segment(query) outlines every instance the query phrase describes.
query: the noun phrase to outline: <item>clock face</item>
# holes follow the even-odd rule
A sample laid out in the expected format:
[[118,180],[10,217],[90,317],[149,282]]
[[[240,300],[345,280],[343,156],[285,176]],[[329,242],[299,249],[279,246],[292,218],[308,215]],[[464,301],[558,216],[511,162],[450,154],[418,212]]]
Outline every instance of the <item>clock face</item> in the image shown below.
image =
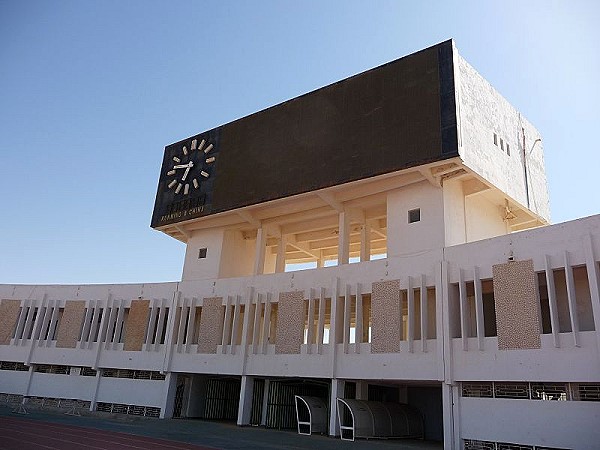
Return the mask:
[[155,228],[204,216],[212,213],[213,188],[215,181],[218,177],[218,164],[220,160],[220,129],[215,129],[165,147],[154,210],[152,218],[151,226]]
[[214,153],[214,145],[206,140],[193,139],[190,146],[183,145],[180,152],[172,157],[170,163],[167,167],[166,177],[167,189],[173,191],[176,198],[189,195],[200,190],[201,184],[205,182],[210,178],[213,166],[216,160]]

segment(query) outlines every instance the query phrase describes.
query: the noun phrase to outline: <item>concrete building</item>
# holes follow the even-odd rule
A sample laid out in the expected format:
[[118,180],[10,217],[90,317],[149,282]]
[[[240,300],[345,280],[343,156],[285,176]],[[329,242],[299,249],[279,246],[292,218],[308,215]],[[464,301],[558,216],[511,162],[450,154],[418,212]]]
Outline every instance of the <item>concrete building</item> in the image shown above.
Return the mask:
[[423,416],[425,438],[442,441],[445,448],[468,449],[600,448],[600,215],[551,226],[541,138],[537,130],[459,55],[452,41],[448,41],[166,147],[151,226],[187,244],[182,281],[157,284],[57,286],[0,285],[0,401],[55,405],[137,415],[237,420],[238,425],[296,428],[294,395],[319,397],[328,405],[328,434],[340,435],[336,398],[408,403]]

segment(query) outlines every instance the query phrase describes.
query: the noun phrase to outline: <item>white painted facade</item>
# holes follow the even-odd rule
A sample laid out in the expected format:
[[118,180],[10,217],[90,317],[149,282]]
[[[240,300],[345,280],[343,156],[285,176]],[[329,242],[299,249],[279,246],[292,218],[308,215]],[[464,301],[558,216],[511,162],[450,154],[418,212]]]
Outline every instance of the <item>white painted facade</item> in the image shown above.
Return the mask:
[[[268,387],[282,380],[302,380],[327,385],[330,408],[329,434],[338,435],[335,397],[343,397],[352,384],[356,399],[368,399],[372,387],[394,388],[396,399],[424,409],[423,392],[433,392],[440,410],[426,409],[428,420],[426,437],[443,440],[445,449],[476,448],[477,442],[518,444],[533,447],[595,449],[600,441],[600,318],[600,215],[547,227],[549,207],[541,144],[536,130],[455,53],[460,157],[165,227],[162,231],[188,243],[181,283],[59,286],[0,285],[0,300],[19,300],[20,309],[6,345],[0,345],[0,400],[48,402],[52,399],[80,399],[88,409],[150,415],[200,417],[212,399],[206,379],[230,381],[240,390],[234,406],[238,424],[265,424]],[[536,277],[537,315],[541,325],[540,348],[500,350],[493,311],[493,266],[531,260]],[[401,298],[400,339],[398,352],[372,353],[372,284],[399,279]],[[277,351],[280,294],[303,291],[304,338],[298,354]],[[57,348],[56,332],[68,301],[84,300],[86,309],[75,348]],[[150,310],[141,351],[124,351],[133,300],[150,300]],[[224,316],[211,336],[202,336],[205,302],[220,297]],[[263,407],[258,418],[253,416],[256,380],[264,380]],[[286,264],[316,262],[315,269],[285,272]],[[216,340],[216,352],[199,352],[204,337]],[[564,389],[559,400],[550,400],[544,389]],[[472,395],[479,389],[490,395]],[[338,264],[324,268],[326,260]]]
[[[338,343],[318,341],[310,345],[303,343],[300,355],[277,355],[273,344],[245,333],[250,321],[242,322],[242,343],[235,345],[219,345],[216,354],[198,354],[194,343],[183,343],[183,325],[170,314],[166,343],[146,343],[141,352],[126,352],[118,342],[79,342],[77,349],[56,349],[54,340],[35,338],[12,339],[10,345],[1,347],[2,360],[29,363],[28,372],[0,370],[1,392],[32,397],[72,398],[91,401],[91,409],[99,402],[161,407],[161,414],[168,417],[171,408],[174,373],[228,375],[248,377],[298,377],[311,379],[383,381],[402,386],[409,382],[441,383],[444,406],[444,439],[447,448],[461,448],[463,439],[506,442],[562,448],[591,449],[600,439],[598,427],[591,426],[600,419],[600,402],[564,401],[462,397],[462,382],[493,381],[514,381],[600,384],[600,314],[598,291],[600,251],[600,215],[571,222],[426,252],[408,257],[393,256],[380,260],[297,272],[224,279],[213,279],[154,285],[0,286],[0,298],[21,299],[26,306],[61,304],[75,298],[84,298],[90,305],[126,305],[139,296],[150,300],[154,312],[168,307],[178,311],[190,305],[201,305],[203,297],[223,296],[228,311],[235,302],[249,307],[258,300],[276,302],[280,291],[303,290],[308,298],[323,296],[342,299],[331,308],[344,308],[358,290],[367,295],[374,280],[400,279],[402,287],[420,285],[422,278],[426,287],[435,289],[435,294],[429,297],[429,310],[435,318],[429,317],[427,339],[409,334],[400,344],[400,352],[393,354],[371,354],[369,341],[356,343],[349,330],[349,322],[339,323],[333,311],[329,336],[342,336]],[[516,259],[533,259],[535,271],[545,277],[546,269],[571,272],[574,267],[586,267],[588,278],[577,283],[578,291],[588,286],[586,303],[592,311],[576,306],[581,318],[592,316],[591,331],[572,330],[564,333],[554,329],[542,336],[542,348],[534,350],[498,350],[496,337],[460,335],[461,312],[456,290],[462,282],[492,279],[491,265],[506,262],[511,255]],[[163,372],[168,375],[164,381],[111,378],[99,376],[63,375],[34,372],[35,366],[44,364],[59,364],[73,367],[120,368]],[[37,323],[29,323],[28,327],[37,330]],[[564,266],[565,252],[570,265]]]

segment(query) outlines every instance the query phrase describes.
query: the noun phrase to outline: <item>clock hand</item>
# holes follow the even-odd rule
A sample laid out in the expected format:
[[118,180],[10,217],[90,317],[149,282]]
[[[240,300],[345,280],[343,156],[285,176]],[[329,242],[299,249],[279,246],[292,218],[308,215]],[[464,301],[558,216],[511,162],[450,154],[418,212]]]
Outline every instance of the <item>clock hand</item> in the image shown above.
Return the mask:
[[188,168],[193,166],[193,164],[191,161],[190,163],[181,165],[177,165],[173,166],[173,170],[174,169]]
[[194,165],[192,161],[191,160],[188,164],[186,169],[182,178],[182,181],[185,181],[188,174],[190,170]]
[[191,168],[191,166],[188,166],[185,171],[183,176],[181,180],[184,181],[185,181],[186,178]]

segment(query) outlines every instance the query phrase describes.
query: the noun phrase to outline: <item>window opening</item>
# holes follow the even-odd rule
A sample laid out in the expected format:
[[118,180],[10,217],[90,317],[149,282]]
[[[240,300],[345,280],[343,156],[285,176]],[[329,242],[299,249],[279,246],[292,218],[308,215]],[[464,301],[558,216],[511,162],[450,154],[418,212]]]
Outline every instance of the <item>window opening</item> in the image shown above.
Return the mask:
[[409,210],[408,213],[408,223],[412,223],[419,222],[420,220],[420,208],[415,208],[417,209]]

